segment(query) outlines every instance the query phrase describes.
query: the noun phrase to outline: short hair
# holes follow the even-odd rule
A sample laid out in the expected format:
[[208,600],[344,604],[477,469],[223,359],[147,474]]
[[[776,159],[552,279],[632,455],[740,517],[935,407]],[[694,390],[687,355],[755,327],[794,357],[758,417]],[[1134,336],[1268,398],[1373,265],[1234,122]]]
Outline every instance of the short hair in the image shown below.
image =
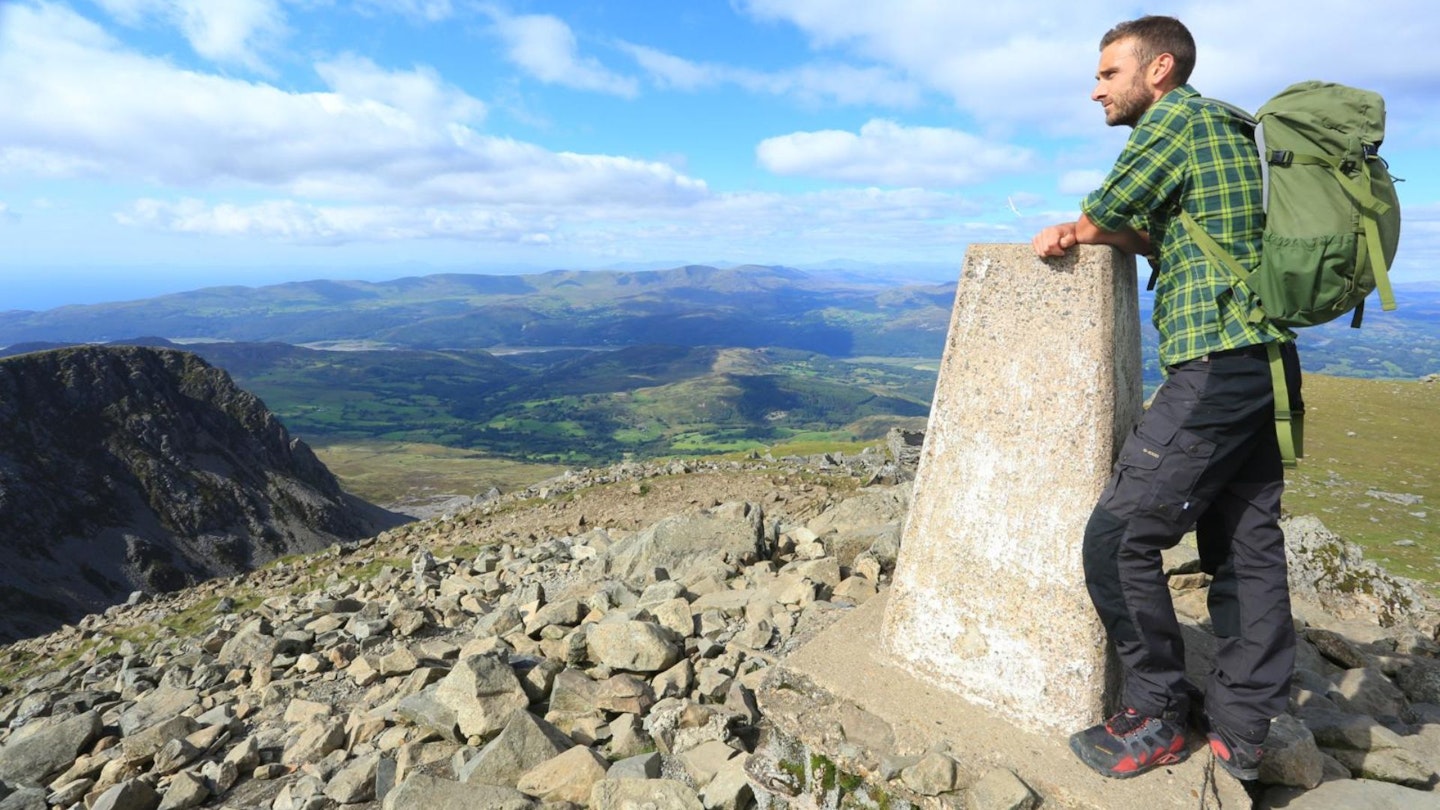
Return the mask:
[[1194,39],[1189,31],[1178,19],[1168,16],[1148,15],[1116,25],[1103,36],[1100,45],[1101,51],[1118,40],[1130,38],[1135,39],[1136,55],[1142,67],[1147,66],[1162,53],[1170,53],[1174,60],[1174,74],[1177,85],[1187,83],[1196,61],[1196,48]]

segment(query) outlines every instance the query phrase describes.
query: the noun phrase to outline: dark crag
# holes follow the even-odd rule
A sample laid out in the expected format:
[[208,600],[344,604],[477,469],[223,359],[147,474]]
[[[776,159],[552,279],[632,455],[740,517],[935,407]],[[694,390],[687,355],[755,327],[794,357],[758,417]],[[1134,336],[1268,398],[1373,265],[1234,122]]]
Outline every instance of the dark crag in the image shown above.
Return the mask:
[[227,374],[189,353],[136,347],[82,347],[21,355],[0,361],[0,560],[0,642],[40,633],[122,600],[133,591],[169,591],[206,578],[243,572],[283,554],[317,550],[334,542],[370,536],[400,519],[348,495],[303,442],[293,438],[259,399],[235,386]]

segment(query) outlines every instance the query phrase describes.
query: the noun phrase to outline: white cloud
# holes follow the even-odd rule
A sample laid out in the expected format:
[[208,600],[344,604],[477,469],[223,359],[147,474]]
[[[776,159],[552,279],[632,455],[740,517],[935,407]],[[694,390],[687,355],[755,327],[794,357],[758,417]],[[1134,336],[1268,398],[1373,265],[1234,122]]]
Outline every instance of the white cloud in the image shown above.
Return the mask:
[[486,104],[443,82],[432,68],[421,66],[409,71],[386,71],[367,58],[351,55],[344,55],[335,59],[317,64],[316,70],[329,86],[339,94],[357,103],[372,101],[388,105],[405,112],[420,120],[446,120],[462,123],[479,123],[486,116]]
[[794,96],[807,101],[831,101],[843,104],[876,104],[895,107],[912,107],[920,102],[920,92],[917,86],[889,69],[877,67],[857,67],[835,63],[816,64],[785,71],[765,72],[719,64],[695,62],[646,46],[625,43],[621,45],[659,86],[685,91],[695,91],[725,84],[733,84],[754,92],[782,96]]
[[20,220],[20,214],[10,208],[8,204],[4,202],[0,202],[0,223],[14,222]]
[[266,66],[258,51],[267,49],[286,33],[285,18],[277,0],[139,0],[96,0],[100,5],[125,24],[137,26],[149,18],[157,18],[176,27],[182,32],[197,54],[216,62],[242,66],[263,72]]
[[213,204],[194,199],[136,201],[116,217],[121,224],[185,234],[261,238],[305,244],[377,243],[431,239],[464,240],[602,255],[713,255],[717,252],[771,262],[848,250],[884,255],[888,251],[933,251],[958,258],[966,242],[1018,238],[1026,230],[1009,223],[998,225],[981,221],[987,205],[956,194],[915,189],[889,190],[871,188],[832,190],[799,195],[752,193],[713,195],[683,206],[629,202],[595,202],[566,209],[561,217],[549,206],[516,204],[412,207],[388,205],[339,206],[275,200],[249,205]]
[[687,91],[700,90],[720,84],[728,80],[729,70],[721,66],[694,62],[651,47],[624,42],[621,47],[632,56],[641,67],[661,86]]
[[617,74],[607,69],[596,58],[580,56],[575,35],[568,25],[558,18],[548,15],[510,15],[491,7],[487,12],[493,20],[495,29],[506,45],[508,59],[541,82],[630,98],[638,95],[638,84],[633,78]]
[[1072,170],[1064,173],[1059,180],[1057,190],[1063,195],[1081,195],[1086,194],[1095,189],[1103,182],[1106,176],[1106,172],[1098,170]]
[[[1101,35],[1117,22],[1137,16],[1135,4],[1121,0],[1062,5],[1054,2],[938,3],[931,0],[738,0],[739,6],[755,18],[789,22],[807,34],[816,48],[834,50],[893,68],[952,98],[957,106],[985,120],[1010,126],[1041,125],[1053,131],[1087,131],[1099,126],[1100,112],[1088,98]],[[1291,82],[1314,77],[1378,89],[1392,100],[1420,97],[1440,71],[1440,18],[1430,0],[1395,0],[1384,5],[1385,19],[1406,21],[1397,25],[1335,24],[1355,13],[1353,4],[1342,0],[1186,0],[1168,11],[1188,23],[1200,49],[1194,84],[1203,92],[1253,108]],[[1266,20],[1284,20],[1285,24],[1264,26],[1264,36],[1252,34]]]
[[196,199],[185,199],[174,203],[151,199],[138,200],[116,216],[118,223],[180,233],[233,237],[255,237],[309,244],[337,244],[360,241],[379,242],[433,238],[448,238],[522,244],[546,244],[551,238],[544,216],[526,222],[511,213],[478,207],[323,206],[282,199],[252,205],[220,204],[212,205]]
[[84,175],[188,187],[251,187],[314,200],[387,203],[424,206],[457,203],[532,203],[562,206],[605,200],[685,204],[707,194],[705,184],[661,163],[615,156],[552,152],[535,145],[483,134],[469,125],[484,114],[484,104],[443,81],[428,67],[391,73],[362,58],[344,57],[318,66],[333,92],[295,93],[271,86],[191,71],[128,51],[87,20],[58,6],[7,7],[0,35],[0,173]]
[[968,185],[998,174],[1026,170],[1034,160],[1029,149],[991,141],[958,130],[929,127],[909,127],[877,118],[866,123],[857,134],[834,130],[794,133],[761,141],[756,151],[760,164],[776,174],[805,176],[848,182],[929,188],[950,188]]
[[374,14],[384,13],[397,14],[418,22],[432,23],[446,20],[455,13],[451,0],[357,0],[357,7],[363,12]]

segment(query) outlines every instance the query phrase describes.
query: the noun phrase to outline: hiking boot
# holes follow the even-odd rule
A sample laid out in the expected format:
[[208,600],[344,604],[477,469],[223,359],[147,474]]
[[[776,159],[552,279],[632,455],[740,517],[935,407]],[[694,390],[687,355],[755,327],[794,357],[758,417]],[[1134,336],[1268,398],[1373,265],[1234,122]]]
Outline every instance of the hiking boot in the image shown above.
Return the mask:
[[1082,762],[1103,775],[1115,778],[1133,777],[1159,766],[1179,763],[1187,757],[1183,726],[1175,720],[1144,716],[1132,709],[1127,709],[1110,718],[1107,722],[1076,733],[1070,737],[1070,748]]
[[1235,733],[1212,720],[1208,737],[1209,745],[1215,760],[1222,768],[1236,778],[1243,781],[1256,781],[1259,777],[1259,768],[1263,752],[1260,744],[1247,741]]

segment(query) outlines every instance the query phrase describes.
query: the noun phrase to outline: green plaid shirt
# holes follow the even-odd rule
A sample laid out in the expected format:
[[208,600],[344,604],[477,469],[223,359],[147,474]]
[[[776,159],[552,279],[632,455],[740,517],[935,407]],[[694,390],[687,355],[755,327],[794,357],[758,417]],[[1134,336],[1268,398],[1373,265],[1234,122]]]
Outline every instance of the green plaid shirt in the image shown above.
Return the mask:
[[1245,293],[1234,288],[1234,277],[1226,267],[1209,261],[1175,216],[1182,205],[1244,268],[1258,264],[1264,222],[1262,176],[1257,148],[1244,127],[1231,116],[1213,106],[1195,103],[1201,96],[1187,84],[1164,94],[1143,114],[1106,180],[1082,202],[1082,211],[1102,230],[1115,231],[1129,225],[1148,230],[1153,248],[1158,248],[1160,270],[1154,296],[1153,322],[1159,333],[1159,356],[1162,369],[1214,352],[1293,338],[1293,333],[1268,323],[1252,324],[1247,317],[1251,305]]

